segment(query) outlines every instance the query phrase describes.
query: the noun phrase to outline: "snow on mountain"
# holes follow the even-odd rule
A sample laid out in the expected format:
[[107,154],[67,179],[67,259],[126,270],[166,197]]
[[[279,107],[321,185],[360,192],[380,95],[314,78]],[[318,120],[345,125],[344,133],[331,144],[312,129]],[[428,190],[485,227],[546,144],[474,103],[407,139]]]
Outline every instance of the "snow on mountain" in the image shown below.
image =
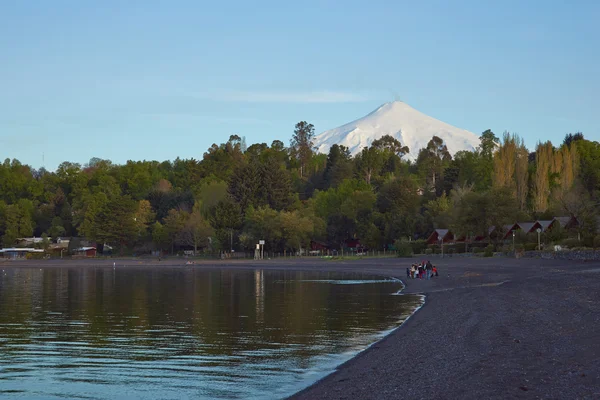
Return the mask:
[[440,137],[444,142],[452,155],[461,150],[472,150],[480,144],[478,136],[468,131],[460,129],[426,115],[418,111],[401,101],[397,101],[384,104],[374,111],[364,117],[334,129],[326,131],[316,136],[314,143],[320,153],[328,153],[331,146],[335,144],[347,146],[354,156],[365,147],[370,146],[373,141],[385,135],[389,135],[399,140],[401,144],[409,147],[410,153],[406,155],[406,159],[415,160],[420,149],[425,147],[434,135]]

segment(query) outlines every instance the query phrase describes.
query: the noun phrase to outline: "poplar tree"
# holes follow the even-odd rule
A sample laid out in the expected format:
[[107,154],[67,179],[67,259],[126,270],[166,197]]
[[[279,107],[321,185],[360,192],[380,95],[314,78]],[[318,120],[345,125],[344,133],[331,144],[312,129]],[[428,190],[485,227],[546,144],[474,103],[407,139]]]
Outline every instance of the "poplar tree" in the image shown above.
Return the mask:
[[526,207],[529,187],[528,182],[528,152],[524,144],[524,140],[517,135],[506,132],[505,131],[502,142],[494,156],[493,185],[496,188],[506,188],[513,196],[517,201],[518,206],[523,211]]
[[516,139],[516,135],[512,135],[508,132],[504,132],[502,142],[498,150],[494,155],[494,164],[493,183],[494,187],[504,187],[509,188],[516,196],[516,185],[514,181],[515,166],[515,162],[517,150]]
[[560,150],[562,161],[562,167],[560,171],[560,186],[566,190],[570,189],[573,185],[579,169],[579,162],[580,162],[576,146],[574,145],[563,145]]
[[520,210],[525,210],[527,206],[527,201],[529,189],[529,159],[528,161],[529,154],[522,138],[516,149],[515,170],[516,198]]
[[536,170],[534,178],[533,208],[535,212],[545,212],[548,207],[548,200],[550,193],[550,184],[549,175],[553,162],[553,150],[551,142],[541,143],[541,142],[537,144],[536,153]]

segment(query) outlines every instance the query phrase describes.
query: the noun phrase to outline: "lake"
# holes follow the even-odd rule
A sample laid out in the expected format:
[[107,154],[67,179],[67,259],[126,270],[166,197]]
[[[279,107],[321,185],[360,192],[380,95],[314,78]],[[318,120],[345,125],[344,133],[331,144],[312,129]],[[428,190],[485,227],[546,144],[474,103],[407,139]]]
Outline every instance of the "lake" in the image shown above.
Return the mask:
[[403,285],[396,279],[365,274],[282,270],[209,269],[195,266],[176,268],[138,267],[97,268],[88,266],[63,268],[5,268],[0,274],[0,399],[210,399],[284,398],[315,382],[395,328],[421,304],[420,296],[398,295]]

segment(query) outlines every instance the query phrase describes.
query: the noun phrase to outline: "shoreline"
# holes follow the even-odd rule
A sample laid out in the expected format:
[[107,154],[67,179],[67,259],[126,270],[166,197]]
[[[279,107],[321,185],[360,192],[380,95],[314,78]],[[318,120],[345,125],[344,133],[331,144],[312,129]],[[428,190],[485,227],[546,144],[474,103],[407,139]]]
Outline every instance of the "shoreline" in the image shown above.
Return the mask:
[[333,372],[310,386],[292,395],[289,399],[314,399],[451,398],[470,399],[493,398],[600,398],[600,262],[573,262],[561,260],[491,258],[432,258],[441,275],[429,281],[405,279],[405,270],[411,259],[383,258],[328,261],[312,258],[256,261],[248,260],[211,260],[185,266],[185,260],[148,261],[116,258],[104,260],[25,260],[2,262],[0,268],[23,267],[31,268],[78,267],[83,266],[107,268],[121,261],[121,268],[144,267],[239,269],[277,269],[358,272],[392,276],[403,282],[402,294],[426,295],[423,305],[388,334],[336,368]]
[[424,305],[389,335],[338,367],[336,371],[307,388],[289,397],[295,399],[459,398],[464,399],[497,398],[600,398],[600,333],[596,327],[600,322],[600,263],[567,263],[557,260],[480,259],[476,260],[436,259],[434,263],[441,267],[440,280],[432,282],[407,279],[406,294],[422,293],[427,296]]

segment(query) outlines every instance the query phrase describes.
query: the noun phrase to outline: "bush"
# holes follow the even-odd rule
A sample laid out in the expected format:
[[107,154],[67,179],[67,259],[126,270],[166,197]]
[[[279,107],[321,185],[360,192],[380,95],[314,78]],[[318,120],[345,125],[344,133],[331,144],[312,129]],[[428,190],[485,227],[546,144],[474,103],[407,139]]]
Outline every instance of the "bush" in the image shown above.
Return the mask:
[[37,253],[27,253],[25,257],[28,260],[34,259],[35,260],[44,259],[45,257],[45,253],[39,253],[35,252]]
[[397,256],[400,257],[411,257],[413,254],[413,248],[409,242],[405,242],[405,241],[400,242],[396,241],[395,246],[397,250]]
[[490,244],[485,249],[484,253],[484,257],[492,257],[494,252],[494,246]]
[[522,253],[525,249],[524,245],[522,244],[516,244],[515,247],[515,251],[518,253]]
[[457,244],[445,245],[444,248],[445,252],[447,252],[451,254],[455,253],[456,254],[461,254],[466,252],[464,243],[455,243]]
[[472,250],[474,251],[472,252],[478,254],[483,252],[484,250],[483,248],[479,247],[474,247]]
[[410,243],[412,247],[413,254],[423,254],[425,249],[427,245],[425,240],[421,239],[414,241],[410,242]]
[[432,255],[433,253],[433,249],[429,248],[425,249],[425,254],[428,255]]
[[527,243],[523,245],[525,246],[524,247],[525,251],[533,251],[537,250],[537,243]]
[[561,247],[565,247],[569,249],[572,249],[581,246],[581,242],[578,239],[574,238],[567,238],[569,239],[565,239],[560,242]]
[[588,234],[583,237],[583,245],[586,247],[590,248],[594,247],[594,236]]
[[546,232],[545,235],[546,240],[547,240],[551,242],[558,242],[567,238],[567,231],[564,230],[559,224],[555,224],[553,228]]

